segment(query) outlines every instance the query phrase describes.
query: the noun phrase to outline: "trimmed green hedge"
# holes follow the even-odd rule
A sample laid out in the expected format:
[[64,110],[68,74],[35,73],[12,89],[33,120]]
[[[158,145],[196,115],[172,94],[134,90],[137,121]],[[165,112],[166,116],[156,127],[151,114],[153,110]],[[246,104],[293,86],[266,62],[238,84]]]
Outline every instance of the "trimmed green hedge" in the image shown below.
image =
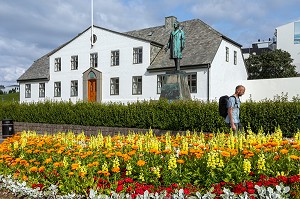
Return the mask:
[[[23,103],[11,102],[0,103],[0,119],[10,118],[17,122],[41,123],[60,124],[72,124],[90,126],[127,127],[142,128],[149,129],[147,128],[170,130],[184,130],[209,132],[213,132],[227,130],[224,120],[218,113],[218,102],[212,102],[209,103],[195,100],[193,101],[177,101],[170,103],[166,100],[161,100],[157,101],[141,101],[134,103],[123,104],[119,103],[97,103],[79,102],[75,104],[68,102]],[[280,126],[281,130],[289,136],[296,132],[298,127],[298,115],[300,115],[300,100],[294,100],[292,103],[285,100],[279,100],[275,101],[247,102],[241,104],[241,120],[245,127],[249,125],[255,133],[262,127],[265,132],[272,132],[276,126]]]

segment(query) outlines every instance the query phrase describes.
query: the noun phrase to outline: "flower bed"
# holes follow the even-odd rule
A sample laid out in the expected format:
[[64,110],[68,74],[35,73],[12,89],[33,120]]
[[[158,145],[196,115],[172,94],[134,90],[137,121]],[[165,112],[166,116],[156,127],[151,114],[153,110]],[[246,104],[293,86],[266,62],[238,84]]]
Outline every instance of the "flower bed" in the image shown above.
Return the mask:
[[175,198],[184,196],[200,198],[225,198],[231,195],[247,198],[254,198],[265,195],[297,196],[299,194],[300,132],[296,133],[293,139],[283,139],[281,130],[277,128],[273,134],[265,134],[261,131],[255,134],[250,130],[245,134],[234,135],[221,133],[209,134],[188,131],[174,136],[167,133],[160,136],[154,135],[151,130],[146,134],[130,132],[126,135],[102,136],[101,132],[96,136],[87,137],[83,133],[76,135],[71,132],[66,133],[62,132],[52,135],[39,135],[31,131],[19,133],[5,140],[0,146],[0,178],[1,186],[21,195],[29,195],[33,197],[54,196],[58,198],[91,197],[89,198],[119,197],[136,198],[147,195],[151,198],[162,196]]

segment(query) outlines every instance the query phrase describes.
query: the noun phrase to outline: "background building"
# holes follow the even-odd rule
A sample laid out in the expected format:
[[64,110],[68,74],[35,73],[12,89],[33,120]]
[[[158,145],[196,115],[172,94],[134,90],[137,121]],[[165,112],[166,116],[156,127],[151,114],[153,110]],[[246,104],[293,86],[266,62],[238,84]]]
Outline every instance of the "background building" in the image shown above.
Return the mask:
[[[122,33],[96,26],[90,27],[71,40],[37,60],[32,65],[18,80],[20,84],[20,102],[28,102],[49,100],[78,101],[117,102],[127,103],[142,100],[159,99],[161,89],[163,82],[163,75],[168,71],[175,70],[174,61],[169,59],[169,52],[165,52],[165,48],[176,17],[165,17],[165,25]],[[233,93],[236,85],[247,79],[247,74],[241,50],[241,45],[220,33],[197,18],[179,23],[186,35],[186,44],[181,62],[181,70],[186,72],[188,76],[188,82],[192,98],[202,100],[214,100],[225,94]]]

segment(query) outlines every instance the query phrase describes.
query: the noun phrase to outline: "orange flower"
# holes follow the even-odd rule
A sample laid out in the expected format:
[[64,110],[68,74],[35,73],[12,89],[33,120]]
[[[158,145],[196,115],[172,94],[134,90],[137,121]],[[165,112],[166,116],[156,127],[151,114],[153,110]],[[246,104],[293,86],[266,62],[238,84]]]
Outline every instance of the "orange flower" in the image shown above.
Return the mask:
[[69,172],[69,176],[75,175],[74,174],[74,172]]
[[112,168],[112,172],[117,173],[121,172],[120,171],[120,168],[118,167],[114,167],[116,168]]
[[290,158],[294,160],[299,160],[299,157],[295,155],[291,155]]
[[226,151],[222,151],[221,154],[223,157],[230,157],[230,153]]
[[179,159],[178,158],[177,163],[182,164],[185,162],[183,159]]
[[23,175],[22,179],[23,181],[27,181],[28,179],[29,178],[25,175]]
[[44,172],[45,171],[45,167],[43,166],[42,166],[39,168],[39,172]]
[[286,154],[289,152],[287,149],[283,149],[279,151],[281,152],[279,153]]
[[129,154],[127,155],[131,156],[135,154],[136,152],[136,150],[133,150],[127,153]]
[[143,166],[147,163],[143,160],[138,160],[137,165],[139,166]]
[[75,163],[71,165],[71,169],[73,170],[77,170],[79,166],[79,164]]
[[31,172],[37,172],[38,170],[38,168],[36,167],[32,167],[28,170]]
[[181,150],[183,151],[180,151],[179,155],[188,155],[188,151],[187,151]]
[[46,165],[47,164],[49,163],[52,162],[52,157],[48,158],[45,160]]
[[277,155],[272,159],[276,160],[280,159],[280,155]]

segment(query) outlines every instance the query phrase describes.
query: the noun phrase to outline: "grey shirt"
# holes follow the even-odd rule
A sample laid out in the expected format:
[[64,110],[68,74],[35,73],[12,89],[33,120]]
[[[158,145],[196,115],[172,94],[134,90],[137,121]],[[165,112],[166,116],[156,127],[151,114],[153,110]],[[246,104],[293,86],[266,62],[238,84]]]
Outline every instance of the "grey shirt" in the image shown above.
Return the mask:
[[[240,105],[241,103],[239,98],[237,98],[230,96],[227,105],[227,109],[231,107],[233,108],[232,111],[232,116],[235,124],[236,123],[240,123],[240,117],[239,119],[240,111]],[[230,120],[229,115],[227,115],[225,121],[226,123],[230,123]]]

